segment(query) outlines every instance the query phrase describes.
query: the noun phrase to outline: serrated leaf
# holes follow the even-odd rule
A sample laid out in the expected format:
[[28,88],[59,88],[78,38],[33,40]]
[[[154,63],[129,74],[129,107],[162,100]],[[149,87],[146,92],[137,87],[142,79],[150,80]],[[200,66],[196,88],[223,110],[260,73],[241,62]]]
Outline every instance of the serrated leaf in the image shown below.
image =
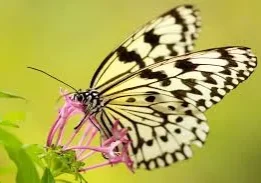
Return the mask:
[[25,149],[22,148],[22,144],[15,136],[8,132],[0,128],[0,143],[3,144],[3,145],[7,152],[10,158],[15,164],[17,168],[16,183],[40,183],[40,179],[33,162],[30,158],[28,154],[26,153]]
[[46,168],[42,177],[41,182],[42,183],[55,183],[54,177],[53,176],[50,170],[51,169]]

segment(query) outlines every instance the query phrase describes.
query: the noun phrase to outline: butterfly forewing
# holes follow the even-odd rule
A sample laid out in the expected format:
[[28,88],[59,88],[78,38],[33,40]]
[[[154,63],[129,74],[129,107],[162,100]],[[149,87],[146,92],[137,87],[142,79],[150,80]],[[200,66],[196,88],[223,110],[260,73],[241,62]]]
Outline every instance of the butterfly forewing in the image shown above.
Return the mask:
[[157,63],[137,72],[125,80],[111,88],[103,94],[108,98],[120,95],[122,95],[122,92],[127,93],[132,93],[152,91],[172,96],[183,100],[197,107],[202,111],[206,111],[205,110],[221,100],[225,94],[236,87],[241,82],[248,78],[256,66],[256,58],[248,47],[224,47],[222,48],[218,48],[207,50],[172,58],[163,62]]
[[125,76],[135,71],[146,67],[151,64],[165,60],[167,57],[181,55],[191,51],[193,49],[194,41],[198,36],[200,25],[200,19],[198,11],[192,5],[185,5],[174,8],[155,19],[147,23],[131,36],[115,50],[105,58],[92,79],[90,88],[94,88],[102,90],[113,83],[119,80]]

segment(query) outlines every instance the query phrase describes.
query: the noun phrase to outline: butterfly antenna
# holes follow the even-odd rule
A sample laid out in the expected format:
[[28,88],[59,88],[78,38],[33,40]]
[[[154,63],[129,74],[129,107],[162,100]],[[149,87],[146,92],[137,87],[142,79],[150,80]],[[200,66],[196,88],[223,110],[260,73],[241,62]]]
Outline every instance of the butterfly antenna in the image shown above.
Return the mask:
[[32,67],[28,67],[26,68],[31,69],[42,73],[60,82],[61,83],[62,83],[67,86],[76,91],[77,94],[78,92],[78,90],[70,85],[59,79],[55,77],[50,74],[49,74],[46,72],[42,70]]

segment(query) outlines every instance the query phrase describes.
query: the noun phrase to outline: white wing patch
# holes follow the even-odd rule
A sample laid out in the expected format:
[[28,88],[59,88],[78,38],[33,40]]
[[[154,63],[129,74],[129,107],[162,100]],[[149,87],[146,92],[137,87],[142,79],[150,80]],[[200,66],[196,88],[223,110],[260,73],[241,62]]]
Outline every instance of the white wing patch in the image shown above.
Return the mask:
[[94,88],[101,89],[114,82],[120,79],[134,71],[146,67],[151,64],[165,60],[168,57],[181,55],[192,50],[194,45],[194,41],[198,36],[200,28],[200,19],[198,11],[192,5],[186,5],[184,6],[180,6],[169,11],[155,19],[149,22],[141,28],[123,43],[118,48],[105,58],[93,77],[90,88]]

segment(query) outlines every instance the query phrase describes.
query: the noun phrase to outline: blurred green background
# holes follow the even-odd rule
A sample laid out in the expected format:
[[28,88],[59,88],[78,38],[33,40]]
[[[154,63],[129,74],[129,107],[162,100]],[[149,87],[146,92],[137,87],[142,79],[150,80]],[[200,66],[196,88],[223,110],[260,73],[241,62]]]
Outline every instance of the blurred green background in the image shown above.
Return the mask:
[[[26,121],[20,124],[21,128],[12,130],[25,143],[45,143],[46,135],[57,113],[58,106],[56,102],[61,84],[36,72],[26,69],[26,66],[33,66],[50,72],[77,88],[87,88],[92,75],[104,57],[138,27],[154,17],[180,4],[189,3],[194,4],[200,9],[203,23],[203,29],[199,39],[196,43],[196,50],[222,46],[241,45],[251,47],[258,58],[261,58],[261,1],[257,0],[193,0],[187,1],[183,0],[133,0],[129,1],[115,0],[108,1],[104,0],[47,0],[43,1],[37,0],[0,0],[0,89],[26,97],[30,101],[27,103],[15,100],[1,100],[0,107],[0,115],[6,114],[11,111],[25,111],[27,115]],[[261,100],[260,89],[261,68],[259,67],[249,80],[240,86],[226,97],[221,103],[207,112],[211,130],[207,143],[203,149],[195,149],[194,157],[187,161],[173,165],[167,168],[151,171],[138,170],[135,174],[130,173],[124,166],[102,168],[86,173],[86,178],[90,183],[99,182],[116,183],[129,182],[142,183],[171,182],[188,183],[219,183],[223,182],[234,183],[261,183],[261,127],[260,110]],[[14,183],[15,166],[9,161],[4,151],[0,147],[0,165],[7,167],[4,174],[0,176],[0,183]]]

